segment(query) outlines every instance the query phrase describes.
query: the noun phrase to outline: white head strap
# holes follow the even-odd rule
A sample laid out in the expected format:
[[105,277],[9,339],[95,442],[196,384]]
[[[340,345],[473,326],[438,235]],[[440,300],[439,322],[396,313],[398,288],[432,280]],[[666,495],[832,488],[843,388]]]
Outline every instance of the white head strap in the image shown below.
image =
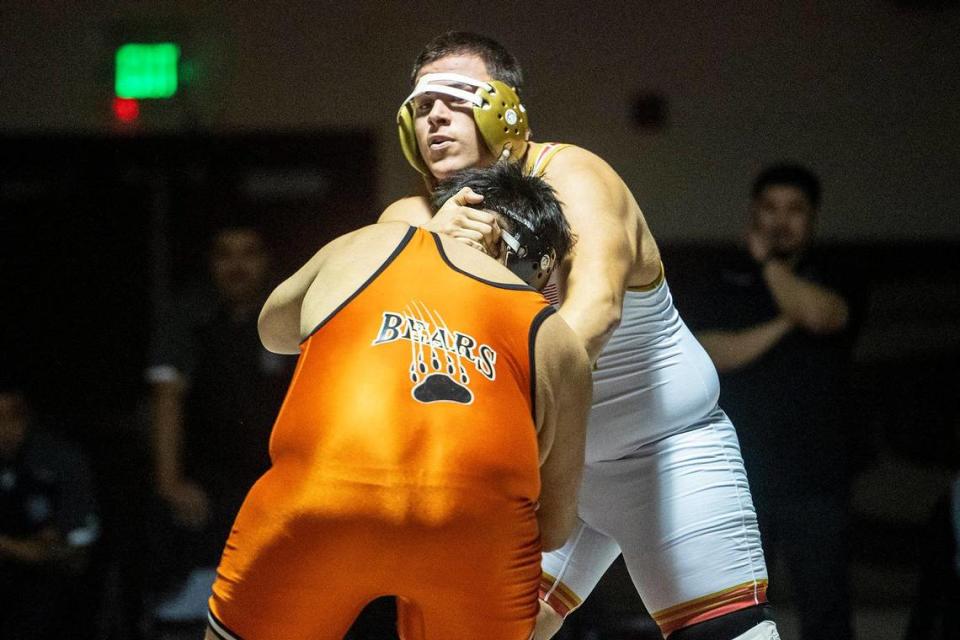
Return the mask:
[[484,100],[475,92],[470,92],[445,84],[435,84],[441,82],[448,82],[480,88],[489,91],[493,88],[490,84],[463,75],[452,73],[435,73],[422,75],[414,90],[405,100],[405,104],[419,96],[428,93],[439,93],[452,96],[472,103],[476,107],[482,106]]

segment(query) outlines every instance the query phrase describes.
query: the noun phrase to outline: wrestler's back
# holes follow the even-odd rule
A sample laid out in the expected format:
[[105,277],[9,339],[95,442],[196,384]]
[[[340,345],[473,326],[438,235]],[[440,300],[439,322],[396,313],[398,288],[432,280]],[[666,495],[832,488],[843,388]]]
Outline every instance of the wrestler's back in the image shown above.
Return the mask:
[[[425,492],[440,487],[500,491],[514,499],[536,500],[539,490],[536,432],[533,422],[527,359],[529,323],[539,306],[536,294],[490,287],[438,264],[422,264],[405,249],[390,266],[343,306],[343,296],[322,293],[337,282],[336,273],[321,272],[304,302],[303,325],[316,325],[303,342],[298,367],[271,436],[270,449],[275,470],[289,466],[301,470],[310,483],[328,483],[323,495],[310,500],[330,499],[330,486],[349,473],[351,481],[397,487],[385,508],[392,514],[409,499],[411,515]],[[423,403],[417,395],[430,376],[446,386],[451,398]],[[434,236],[417,231],[409,243],[434,244]],[[440,517],[441,504],[426,508],[430,518]],[[439,331],[442,338],[417,343],[418,331],[423,340]],[[478,254],[482,268],[493,262]],[[500,307],[508,300],[514,317]],[[436,253],[436,246],[424,250]]]
[[[536,319],[550,310],[541,296],[524,285],[497,285],[452,268],[434,235],[409,227],[396,251],[353,294],[337,302],[316,291],[308,315],[332,305],[301,345],[301,357],[269,442],[273,467],[251,488],[225,548],[210,603],[212,614],[243,637],[322,637],[337,625],[347,624],[365,602],[391,592],[423,607],[472,593],[492,600],[523,596],[518,625],[533,615],[539,554],[539,533],[535,507],[540,491],[538,445],[533,413],[530,348]],[[335,608],[318,610],[316,605],[331,593],[339,600]],[[333,274],[321,269],[318,281]]]

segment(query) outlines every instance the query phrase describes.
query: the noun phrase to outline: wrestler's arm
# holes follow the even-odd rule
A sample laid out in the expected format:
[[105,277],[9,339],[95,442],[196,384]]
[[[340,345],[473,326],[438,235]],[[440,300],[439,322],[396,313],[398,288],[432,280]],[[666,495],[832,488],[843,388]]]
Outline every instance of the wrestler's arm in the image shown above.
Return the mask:
[[[303,321],[310,322],[312,316],[322,317],[350,295],[376,268],[395,247],[402,234],[409,230],[409,224],[371,224],[334,239],[322,248],[296,272],[275,288],[265,303],[258,320],[259,334],[264,347],[275,353],[297,354],[304,332]],[[304,314],[304,300],[310,293],[307,303],[310,313]]]
[[300,319],[301,307],[305,294],[321,269],[333,243],[318,251],[313,257],[296,272],[276,287],[265,302],[258,319],[258,331],[263,346],[269,351],[280,354],[298,354],[301,336]]
[[545,551],[561,547],[575,524],[577,509],[577,496],[584,459],[586,425],[592,392],[591,375],[588,357],[577,336],[557,313],[546,319],[540,328],[535,341],[537,421],[541,463],[541,492],[537,514],[541,535],[541,543]]
[[617,174],[600,158],[582,149],[570,148],[555,157],[544,176],[556,191],[576,240],[572,255],[563,267],[567,274],[560,314],[580,337],[592,362],[596,360],[601,350],[620,322],[624,292],[637,257],[637,226],[642,216],[631,194]]
[[301,310],[306,293],[327,263],[338,255],[342,248],[361,237],[369,234],[370,227],[364,227],[335,239],[323,247],[295,273],[275,288],[266,301],[258,318],[258,329],[261,341],[266,349],[275,353],[286,354],[298,354],[301,337]]

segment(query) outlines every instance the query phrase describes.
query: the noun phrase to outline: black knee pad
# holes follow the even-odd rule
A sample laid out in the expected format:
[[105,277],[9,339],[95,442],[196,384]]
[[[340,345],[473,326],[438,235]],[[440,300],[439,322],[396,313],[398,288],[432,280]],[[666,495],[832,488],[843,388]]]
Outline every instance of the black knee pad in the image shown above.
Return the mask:
[[735,611],[676,631],[668,636],[666,640],[732,640],[762,622],[773,619],[772,609],[768,603]]

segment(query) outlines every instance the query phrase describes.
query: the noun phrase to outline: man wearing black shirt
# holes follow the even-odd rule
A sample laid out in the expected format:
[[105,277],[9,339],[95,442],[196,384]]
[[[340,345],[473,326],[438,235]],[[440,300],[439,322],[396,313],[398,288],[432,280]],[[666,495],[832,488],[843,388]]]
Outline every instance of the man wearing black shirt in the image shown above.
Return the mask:
[[847,580],[847,509],[848,479],[843,412],[850,356],[862,306],[857,302],[863,292],[844,269],[833,267],[810,247],[820,199],[819,180],[802,166],[782,164],[765,169],[753,184],[750,225],[746,237],[748,254],[716,272],[717,278],[693,307],[693,326],[721,376],[721,404],[736,425],[755,502],[767,558],[776,548],[790,574],[804,640],[852,638]]
[[234,519],[247,491],[270,464],[266,443],[292,372],[294,359],[267,352],[260,343],[256,321],[270,284],[270,253],[264,235],[252,225],[239,223],[219,228],[213,236],[209,256],[210,287],[179,298],[156,325],[147,376],[150,385],[156,487],[174,522],[162,539],[165,562],[154,570],[177,583],[177,589],[164,594],[154,614],[161,626],[167,625],[195,638],[206,624],[206,601],[216,565]]
[[24,392],[16,384],[0,383],[0,638],[27,640],[63,637],[62,620],[78,606],[80,579],[91,549],[100,534],[92,479],[85,456],[71,443],[38,425],[32,416]]

